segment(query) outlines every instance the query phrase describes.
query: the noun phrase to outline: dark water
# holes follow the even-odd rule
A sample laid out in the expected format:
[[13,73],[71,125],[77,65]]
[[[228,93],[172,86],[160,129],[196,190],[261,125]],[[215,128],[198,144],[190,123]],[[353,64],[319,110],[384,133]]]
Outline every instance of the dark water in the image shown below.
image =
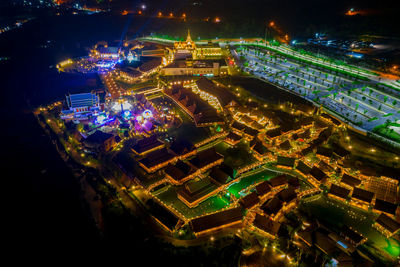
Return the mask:
[[[10,60],[0,62],[1,122],[2,150],[2,169],[3,191],[7,196],[5,204],[8,217],[4,216],[7,226],[6,231],[11,233],[7,247],[23,259],[28,256],[32,260],[46,261],[56,256],[68,260],[82,254],[88,255],[100,247],[98,242],[100,238],[81,201],[79,184],[66,166],[30,111],[39,105],[62,99],[67,92],[80,92],[90,90],[86,80],[96,78],[81,75],[61,74],[49,67],[66,58],[86,55],[85,47],[99,40],[116,39],[122,31],[117,24],[115,32],[111,31],[113,24],[101,32],[95,26],[95,19],[82,18],[76,20],[56,17],[33,21],[22,28],[0,36],[0,56],[8,56]],[[49,48],[40,48],[45,44]]]

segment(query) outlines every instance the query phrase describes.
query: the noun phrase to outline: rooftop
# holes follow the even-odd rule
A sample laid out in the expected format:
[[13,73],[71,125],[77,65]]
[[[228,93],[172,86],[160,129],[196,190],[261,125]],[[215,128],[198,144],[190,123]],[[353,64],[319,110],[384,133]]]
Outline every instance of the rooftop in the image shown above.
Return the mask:
[[132,151],[133,149],[136,153],[141,154],[145,152],[153,149],[157,147],[161,147],[164,143],[159,140],[158,140],[156,135],[153,135],[149,137],[146,137],[137,141],[132,147]]
[[175,165],[167,165],[169,166],[165,169],[165,173],[171,177],[173,179],[178,182],[182,180],[186,177],[194,173],[194,171],[189,165],[182,161],[178,161]]
[[242,137],[239,135],[233,132],[230,132],[226,137],[226,139],[229,139],[233,141],[237,141],[241,140]]
[[144,158],[138,161],[148,168],[151,168],[156,166],[156,165],[164,163],[174,158],[174,156],[168,152],[166,148],[162,148],[162,149],[151,152]]
[[256,192],[253,192],[249,194],[242,198],[241,198],[239,202],[244,209],[248,209],[251,208],[259,202],[259,198]]
[[351,191],[343,187],[338,186],[334,184],[332,184],[330,189],[329,192],[329,193],[334,195],[346,199],[349,194],[350,192]]
[[391,233],[395,233],[396,231],[400,229],[400,223],[399,223],[383,213],[382,212],[376,220],[377,224],[378,223],[386,229]]
[[278,156],[277,159],[277,165],[290,167],[294,167],[295,161],[297,159],[293,158],[281,156]]
[[361,242],[364,238],[362,235],[356,232],[349,227],[345,225],[343,225],[341,229],[341,235],[349,239],[354,243],[357,244]]
[[170,230],[174,230],[174,229],[177,224],[179,220],[176,216],[163,206],[161,205],[157,202],[152,199],[151,199],[145,204],[149,205],[153,215],[158,220]]
[[199,200],[218,189],[218,187],[213,183],[211,183],[209,179],[205,178],[202,179],[198,181],[190,181],[181,189],[177,192],[180,196],[188,202],[190,203],[194,203]]
[[393,203],[382,200],[377,198],[375,202],[375,204],[374,209],[377,210],[385,212],[390,214],[395,215],[398,205],[397,205]]
[[360,188],[355,187],[353,191],[352,198],[358,199],[364,201],[368,203],[372,203],[371,202],[374,196],[374,193]]
[[269,181],[264,181],[262,182],[256,186],[256,190],[259,196],[262,196],[270,192],[271,190],[271,188],[268,182]]
[[329,148],[322,146],[318,146],[317,149],[316,154],[324,156],[330,158],[332,156],[333,152],[334,151],[330,148]]
[[280,126],[279,128],[272,129],[267,131],[266,134],[267,137],[272,138],[279,136],[282,134]]
[[283,185],[287,183],[287,176],[284,174],[271,178],[272,179],[268,180],[268,182],[271,187],[275,187]]
[[277,197],[275,195],[275,197],[266,202],[262,207],[262,209],[266,214],[270,215],[274,214],[275,215],[279,212],[283,205],[282,201]]
[[245,125],[241,123],[239,123],[239,122],[235,120],[231,126],[232,129],[235,129],[239,131],[243,131],[245,127]]
[[283,142],[279,145],[279,147],[281,150],[285,150],[286,151],[291,149],[292,148],[291,144],[289,140],[287,140]]
[[310,173],[311,169],[312,168],[307,165],[302,161],[298,161],[298,163],[296,169],[300,171],[302,173],[306,175]]
[[243,216],[240,207],[224,210],[220,212],[196,218],[190,221],[190,223],[192,230],[196,233],[203,232],[203,231],[218,227],[232,223],[237,222],[241,222]]
[[203,91],[216,97],[222,106],[225,106],[235,99],[234,95],[230,92],[227,88],[218,86],[212,82],[212,81],[205,77],[201,77],[200,79],[196,81],[196,85],[198,86],[199,90]]
[[354,187],[355,187],[361,184],[361,180],[358,179],[353,176],[349,175],[345,173],[344,173],[342,177],[341,182],[351,186]]
[[215,182],[216,182],[221,185],[224,184],[226,184],[232,177],[228,174],[222,170],[221,171],[220,166],[217,166],[213,167],[209,175],[210,178]]
[[273,220],[269,217],[264,215],[256,214],[256,216],[253,223],[255,227],[256,227],[274,236],[276,236],[278,233],[281,227],[281,225],[280,223]]
[[224,158],[221,154],[217,153],[214,148],[209,148],[211,149],[208,149],[198,153],[194,158],[189,161],[192,164],[199,169],[204,167],[214,162]]
[[313,177],[319,181],[321,181],[325,179],[326,179],[327,176],[322,170],[315,166],[313,166],[310,172],[310,173]]
[[191,152],[195,150],[196,149],[194,145],[190,142],[186,140],[176,140],[171,144],[170,149],[172,151],[178,155],[183,155]]
[[89,135],[85,140],[84,138],[84,142],[90,144],[102,144],[107,140],[114,137],[114,135],[112,134],[103,132],[99,130],[96,130],[93,134]]
[[293,187],[289,186],[289,187],[280,191],[277,195],[280,200],[284,202],[288,203],[293,200],[297,198],[297,194],[295,193],[295,189]]

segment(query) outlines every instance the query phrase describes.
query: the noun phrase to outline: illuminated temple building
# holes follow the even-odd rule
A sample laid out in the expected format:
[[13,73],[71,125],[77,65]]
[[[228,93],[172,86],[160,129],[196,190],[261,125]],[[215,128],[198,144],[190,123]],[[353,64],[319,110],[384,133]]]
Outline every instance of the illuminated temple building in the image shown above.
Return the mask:
[[222,51],[219,44],[210,43],[203,45],[197,45],[192,40],[189,31],[186,41],[179,41],[174,43],[173,49],[167,49],[169,61],[165,63],[166,65],[162,70],[162,75],[171,76],[185,75],[204,76],[219,76],[228,74],[228,68],[224,59],[221,59]]
[[190,31],[188,29],[188,33],[186,41],[179,41],[174,43],[174,49],[176,53],[192,53],[196,50],[196,46],[195,42],[193,42],[190,35]]
[[215,43],[209,42],[206,44],[196,45],[196,44],[192,39],[190,35],[190,31],[188,29],[188,34],[186,40],[187,41],[179,41],[174,43],[174,50],[176,57],[179,57],[179,54],[191,54],[194,60],[195,59],[203,59],[209,57],[220,57],[222,56],[222,52],[221,48],[218,43]]
[[213,183],[208,178],[204,178],[198,181],[191,181],[185,184],[183,188],[177,192],[178,198],[189,207],[192,208],[196,206],[200,203],[216,193],[217,190],[219,190],[218,186]]

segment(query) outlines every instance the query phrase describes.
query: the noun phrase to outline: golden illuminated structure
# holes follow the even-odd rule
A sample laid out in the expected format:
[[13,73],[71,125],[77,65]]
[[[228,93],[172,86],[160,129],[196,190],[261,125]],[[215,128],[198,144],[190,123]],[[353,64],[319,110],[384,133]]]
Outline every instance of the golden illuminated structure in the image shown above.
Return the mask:
[[196,50],[196,46],[195,42],[192,41],[190,34],[190,30],[188,30],[188,34],[186,40],[187,41],[179,41],[174,43],[174,48],[175,52],[191,52],[191,53],[195,51]]
[[190,30],[188,30],[188,34],[186,40],[184,41],[178,41],[174,43],[174,53],[184,53],[191,54],[193,59],[219,58],[222,56],[222,50],[218,43],[208,42],[207,44],[201,45],[196,45],[194,41],[192,39],[190,35]]

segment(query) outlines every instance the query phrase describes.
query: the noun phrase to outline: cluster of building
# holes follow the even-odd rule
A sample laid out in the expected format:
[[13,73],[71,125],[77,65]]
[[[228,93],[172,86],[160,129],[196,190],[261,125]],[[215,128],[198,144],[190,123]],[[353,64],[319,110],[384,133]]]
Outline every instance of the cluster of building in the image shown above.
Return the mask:
[[317,248],[327,255],[334,255],[334,261],[339,266],[353,266],[353,261],[352,254],[356,252],[357,247],[361,245],[367,241],[368,239],[351,227],[344,224],[339,230],[337,234],[333,232],[327,227],[318,222],[313,224],[307,223],[303,223],[302,229],[299,230],[295,235],[296,242],[300,241],[308,247],[313,247]]
[[61,111],[60,117],[66,121],[66,125],[74,124],[82,126],[75,129],[77,139],[83,141],[89,150],[98,152],[102,151],[106,152],[113,148],[120,139],[118,134],[122,133],[126,136],[133,135],[140,135],[149,136],[160,129],[164,130],[169,127],[174,123],[175,117],[164,108],[160,111],[149,101],[145,95],[141,93],[137,94],[132,97],[130,96],[118,99],[116,101],[106,98],[105,103],[100,103],[100,98],[98,94],[92,93],[85,93],[81,94],[71,94],[67,95],[64,107]]
[[270,239],[275,239],[280,235],[283,228],[283,215],[289,212],[295,208],[300,198],[298,194],[299,192],[299,182],[298,178],[283,174],[257,184],[254,191],[241,199],[240,202],[243,208],[254,211],[254,213],[248,213],[249,218],[251,216],[250,223],[251,221],[250,227]]
[[[278,165],[283,165],[291,168],[295,167],[296,171],[307,179],[315,188],[319,188],[323,184],[329,187],[328,197],[360,209],[368,210],[370,209],[379,215],[376,220],[374,226],[375,227],[386,236],[389,237],[397,233],[400,229],[400,224],[395,220],[396,215],[400,210],[396,200],[391,202],[377,197],[377,193],[381,193],[380,190],[376,191],[369,189],[369,178],[365,177],[363,180],[356,177],[345,172],[342,174],[336,170],[333,166],[331,166],[323,159],[318,163],[311,167],[299,159],[296,166],[296,158],[284,158],[278,156]],[[329,177],[334,173],[341,176],[340,182],[337,184]],[[388,178],[382,177],[381,180],[386,180],[390,179],[392,183],[396,184],[395,188],[397,189],[398,181]],[[325,151],[321,151],[319,156],[323,158],[330,154]]]

